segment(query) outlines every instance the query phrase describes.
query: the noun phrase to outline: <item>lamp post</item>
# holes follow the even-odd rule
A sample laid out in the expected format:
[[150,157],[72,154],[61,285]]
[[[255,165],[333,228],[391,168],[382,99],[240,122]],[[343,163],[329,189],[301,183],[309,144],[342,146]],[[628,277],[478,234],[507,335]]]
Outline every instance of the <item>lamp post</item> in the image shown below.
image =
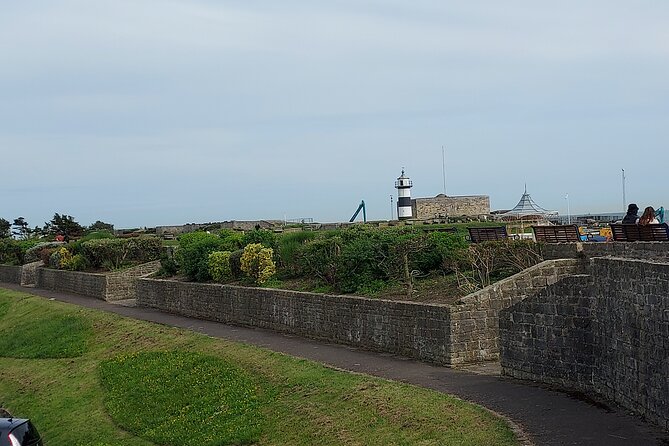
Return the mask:
[[565,199],[567,203],[567,208],[568,224],[571,224],[570,207],[569,198],[569,196],[568,192],[565,196]]
[[390,198],[390,207],[391,213],[390,220],[392,221],[394,217],[394,211],[393,200],[393,196],[391,193]]

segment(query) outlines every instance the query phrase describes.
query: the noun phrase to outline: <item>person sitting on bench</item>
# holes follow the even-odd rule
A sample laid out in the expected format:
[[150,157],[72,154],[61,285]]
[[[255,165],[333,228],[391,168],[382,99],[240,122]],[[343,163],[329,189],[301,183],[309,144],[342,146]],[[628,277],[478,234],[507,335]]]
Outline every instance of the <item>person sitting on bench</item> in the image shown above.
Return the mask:
[[655,216],[655,210],[650,206],[649,206],[645,208],[644,212],[640,218],[639,217],[638,223],[639,225],[658,224],[660,224],[658,220]]
[[637,205],[633,203],[632,203],[628,205],[628,207],[627,214],[626,214],[621,223],[624,224],[636,224],[638,221],[638,209],[639,209]]

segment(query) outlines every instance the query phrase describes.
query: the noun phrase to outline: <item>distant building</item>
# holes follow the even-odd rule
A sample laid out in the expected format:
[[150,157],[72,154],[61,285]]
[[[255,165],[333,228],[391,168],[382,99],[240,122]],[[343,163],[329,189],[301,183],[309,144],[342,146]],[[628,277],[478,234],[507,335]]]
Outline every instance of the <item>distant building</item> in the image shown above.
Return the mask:
[[476,217],[490,214],[490,201],[489,196],[485,195],[459,196],[449,196],[440,194],[432,198],[418,198],[411,200],[413,214],[413,218],[420,220],[436,219],[450,217],[459,217],[463,216],[470,217]]

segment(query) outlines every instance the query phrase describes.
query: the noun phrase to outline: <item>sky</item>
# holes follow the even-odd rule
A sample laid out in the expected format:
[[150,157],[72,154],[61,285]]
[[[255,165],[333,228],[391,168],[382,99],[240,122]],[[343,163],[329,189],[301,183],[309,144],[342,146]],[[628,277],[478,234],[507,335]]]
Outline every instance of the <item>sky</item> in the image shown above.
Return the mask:
[[489,195],[492,209],[512,209],[526,188],[540,206],[565,213],[617,212],[623,209],[622,172],[625,168],[626,200],[643,206],[669,206],[667,183],[669,164],[669,1],[531,1],[332,0],[328,2],[296,1],[59,0],[20,2],[0,0],[0,217],[10,220],[23,215],[31,226],[41,225],[57,212],[74,216],[82,225],[101,220],[121,228],[232,220],[312,218],[321,222],[347,221],[364,199],[369,219],[389,219],[395,180],[404,168],[413,182],[412,197],[430,197],[444,192],[444,169],[447,195]]

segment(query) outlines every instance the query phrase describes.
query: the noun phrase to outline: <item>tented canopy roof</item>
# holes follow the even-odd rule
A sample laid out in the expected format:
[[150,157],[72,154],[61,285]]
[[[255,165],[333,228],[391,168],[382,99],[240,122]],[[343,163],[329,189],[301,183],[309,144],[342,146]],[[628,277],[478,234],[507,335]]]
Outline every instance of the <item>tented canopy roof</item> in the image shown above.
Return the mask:
[[547,210],[537,205],[528,193],[526,188],[518,203],[514,208],[501,215],[507,217],[542,216],[557,215],[556,211]]

